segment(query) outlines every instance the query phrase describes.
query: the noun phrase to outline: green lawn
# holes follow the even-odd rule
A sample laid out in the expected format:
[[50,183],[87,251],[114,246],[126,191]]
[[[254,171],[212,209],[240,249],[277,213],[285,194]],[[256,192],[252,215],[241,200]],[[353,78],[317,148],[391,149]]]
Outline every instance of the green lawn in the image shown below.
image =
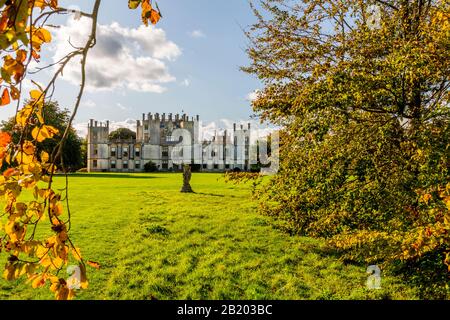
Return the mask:
[[[345,264],[326,250],[323,243],[315,239],[289,236],[272,227],[269,219],[256,213],[256,205],[251,199],[249,186],[228,184],[223,181],[222,175],[193,173],[191,184],[196,194],[183,194],[179,192],[182,182],[181,174],[82,174],[70,177],[70,190],[72,218],[72,237],[85,258],[101,262],[101,270],[88,269],[90,284],[88,289],[81,292],[77,299],[220,299],[395,299],[416,298],[415,292],[397,279],[383,276],[381,290],[365,290],[366,266]],[[9,282],[0,278],[0,299],[53,299],[52,295],[47,288],[33,289],[22,281]],[[0,264],[4,266],[6,254],[0,253]],[[57,184],[63,187],[63,177],[57,177]]]

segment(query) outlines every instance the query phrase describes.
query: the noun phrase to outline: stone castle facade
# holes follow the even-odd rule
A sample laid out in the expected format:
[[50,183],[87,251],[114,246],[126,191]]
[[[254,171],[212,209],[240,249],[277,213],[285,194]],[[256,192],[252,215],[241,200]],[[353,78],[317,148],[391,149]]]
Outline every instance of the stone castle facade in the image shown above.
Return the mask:
[[180,115],[164,114],[143,114],[142,120],[137,120],[136,127],[136,139],[121,140],[113,140],[109,138],[110,131],[109,122],[103,123],[91,120],[88,125],[88,135],[87,139],[88,147],[88,172],[142,172],[146,163],[152,161],[160,171],[177,171],[182,169],[182,164],[191,164],[195,170],[211,172],[220,172],[237,169],[245,171],[250,169],[250,159],[251,155],[250,136],[251,131],[250,124],[238,126],[234,123],[232,132],[225,131],[221,134],[215,133],[211,140],[201,140],[201,130],[199,116],[189,118],[186,114]]

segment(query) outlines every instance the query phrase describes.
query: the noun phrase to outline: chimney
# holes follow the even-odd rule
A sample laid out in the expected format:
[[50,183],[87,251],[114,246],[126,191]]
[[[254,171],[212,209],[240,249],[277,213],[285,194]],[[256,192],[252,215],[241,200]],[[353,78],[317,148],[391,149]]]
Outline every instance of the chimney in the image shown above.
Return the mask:
[[159,113],[155,113],[155,120],[159,120]]
[[106,122],[106,127],[109,128],[110,121],[108,119]]
[[196,120],[199,121],[199,115],[196,115]]
[[90,127],[93,127],[94,120],[92,119],[90,119]]
[[137,120],[137,127],[140,127],[140,120]]
[[169,113],[168,115],[169,121],[172,121],[172,113]]
[[145,121],[145,113],[143,113],[142,116],[142,121]]
[[162,121],[165,121],[165,115],[167,114],[163,113],[162,114]]
[[95,123],[95,127],[98,127],[98,121],[93,122]]
[[233,131],[236,131],[236,123],[233,123]]
[[179,119],[179,114],[176,114],[175,116],[175,120],[178,121]]

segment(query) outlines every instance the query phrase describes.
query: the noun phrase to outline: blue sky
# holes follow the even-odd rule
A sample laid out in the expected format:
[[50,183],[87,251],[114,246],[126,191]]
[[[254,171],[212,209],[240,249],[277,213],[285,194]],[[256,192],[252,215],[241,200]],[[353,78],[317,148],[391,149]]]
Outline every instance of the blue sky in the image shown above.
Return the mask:
[[[142,113],[152,112],[179,113],[183,110],[190,115],[199,114],[205,122],[221,119],[246,120],[252,113],[247,96],[252,91],[261,87],[260,82],[252,76],[242,72],[239,67],[249,64],[245,51],[247,40],[241,29],[247,27],[255,21],[248,2],[244,0],[229,0],[225,1],[213,0],[160,0],[158,4],[164,17],[156,27],[151,26],[144,32],[140,28],[140,10],[128,10],[127,0],[103,0],[98,23],[104,27],[98,37],[110,34],[110,38],[99,39],[104,55],[110,54],[118,46],[122,46],[131,60],[102,60],[102,54],[97,50],[90,63],[103,61],[102,69],[107,70],[100,82],[102,87],[98,90],[92,85],[85,95],[75,123],[85,123],[91,118],[102,120],[122,121],[126,119],[140,119]],[[71,71],[68,69],[63,80],[58,81],[55,97],[61,106],[72,108],[77,90],[76,77],[69,81]],[[87,22],[73,20],[70,28],[60,30],[42,63],[54,60],[59,47],[54,46],[66,44],[70,35],[72,41],[76,37],[67,33],[74,32]],[[88,11],[93,1],[63,1],[59,5],[67,7],[74,4]],[[127,75],[120,77],[135,83],[108,84],[107,76],[116,74],[124,75],[124,69]],[[123,41],[114,35],[122,32],[135,33],[135,43]],[[0,109],[0,118],[4,119],[12,114],[13,107]],[[44,84],[50,74],[50,70],[33,77]],[[65,17],[55,22],[67,24],[70,19]],[[141,85],[146,78],[153,79],[147,86]],[[95,79],[94,71],[88,74],[88,78]],[[158,41],[162,42],[160,46],[155,45]],[[118,45],[114,39],[122,43]],[[156,39],[153,43],[152,36]]]

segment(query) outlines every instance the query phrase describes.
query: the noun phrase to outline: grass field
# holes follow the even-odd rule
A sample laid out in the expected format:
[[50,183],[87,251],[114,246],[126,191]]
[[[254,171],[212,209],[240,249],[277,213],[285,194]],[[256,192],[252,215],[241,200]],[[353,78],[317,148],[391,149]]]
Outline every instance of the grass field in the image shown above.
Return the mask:
[[[85,258],[100,262],[101,270],[88,269],[89,287],[78,295],[78,299],[318,299],[403,299],[416,297],[415,292],[396,278],[382,276],[382,290],[366,290],[366,266],[345,264],[327,250],[323,243],[314,239],[289,236],[272,227],[269,219],[258,214],[251,198],[249,186],[226,184],[221,175],[194,173],[190,182],[196,194],[183,194],[179,192],[182,182],[181,174],[82,174],[69,177],[72,218],[72,237]],[[22,280],[13,282],[0,279],[0,299],[53,299],[52,295],[47,288],[34,290]],[[0,253],[0,264],[4,266],[6,254]],[[63,177],[56,177],[57,184],[63,187]]]

